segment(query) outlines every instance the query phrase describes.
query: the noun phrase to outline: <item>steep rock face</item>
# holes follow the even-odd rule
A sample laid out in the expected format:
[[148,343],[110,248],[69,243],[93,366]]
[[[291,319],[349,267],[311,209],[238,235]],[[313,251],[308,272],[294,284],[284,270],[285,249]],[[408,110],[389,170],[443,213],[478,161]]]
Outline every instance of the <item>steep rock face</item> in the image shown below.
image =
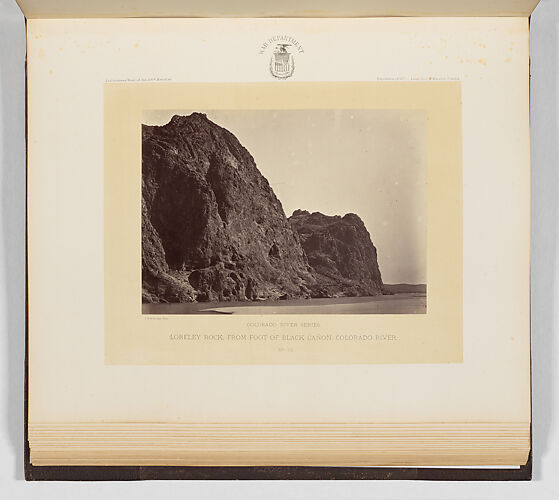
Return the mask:
[[142,298],[144,302],[172,302],[270,299],[308,297],[315,282],[297,234],[290,225],[278,200],[268,182],[259,172],[251,155],[230,132],[212,122],[204,114],[194,113],[189,116],[175,116],[164,126],[142,126]]
[[314,271],[316,283],[313,287],[313,296],[329,297],[334,296],[366,296],[382,294],[383,284],[377,260],[377,251],[363,222],[357,215],[350,213],[343,216],[328,216],[318,212],[311,213],[303,210],[296,210],[289,219],[294,229],[298,232],[303,248]]

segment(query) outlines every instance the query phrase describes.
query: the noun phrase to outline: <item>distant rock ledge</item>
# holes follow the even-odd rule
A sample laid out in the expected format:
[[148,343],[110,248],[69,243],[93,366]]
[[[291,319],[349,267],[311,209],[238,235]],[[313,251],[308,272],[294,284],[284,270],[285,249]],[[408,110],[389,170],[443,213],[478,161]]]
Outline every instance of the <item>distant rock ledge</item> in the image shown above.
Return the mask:
[[361,218],[355,214],[349,213],[343,216],[328,216],[318,212],[310,213],[305,210],[295,210],[289,220],[298,234],[317,283],[314,287],[314,295],[326,297],[343,296],[371,296],[383,293],[383,284],[377,258],[377,251]]

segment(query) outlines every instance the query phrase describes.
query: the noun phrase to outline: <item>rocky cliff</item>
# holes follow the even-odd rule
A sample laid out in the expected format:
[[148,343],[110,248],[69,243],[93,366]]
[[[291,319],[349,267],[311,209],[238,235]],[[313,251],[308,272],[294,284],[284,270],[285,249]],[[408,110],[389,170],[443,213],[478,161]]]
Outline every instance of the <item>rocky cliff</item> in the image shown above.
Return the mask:
[[285,216],[282,206],[266,179],[259,172],[251,155],[230,132],[209,120],[204,114],[194,113],[188,116],[175,116],[164,126],[142,126],[142,298],[144,302],[171,302],[274,299],[308,297],[315,282],[297,234]]
[[296,210],[289,220],[298,234],[309,263],[313,269],[316,282],[313,286],[313,295],[326,297],[337,296],[366,296],[382,294],[383,284],[377,260],[377,251],[363,222],[357,215],[350,213],[343,216],[328,216],[318,212],[311,213],[303,210]]

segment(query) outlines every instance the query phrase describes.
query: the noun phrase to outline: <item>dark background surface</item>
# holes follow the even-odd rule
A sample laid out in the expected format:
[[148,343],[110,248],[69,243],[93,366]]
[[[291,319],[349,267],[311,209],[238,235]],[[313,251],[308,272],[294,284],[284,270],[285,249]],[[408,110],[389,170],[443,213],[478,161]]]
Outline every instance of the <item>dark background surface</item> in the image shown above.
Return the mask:
[[407,481],[398,482],[334,481],[218,481],[106,483],[24,482],[23,458],[23,394],[25,259],[25,225],[24,82],[25,26],[23,18],[13,0],[0,0],[0,347],[0,489],[4,498],[150,498],[163,496],[167,498],[316,498],[473,499],[554,499],[559,498],[559,381],[557,365],[559,354],[556,337],[559,333],[557,318],[559,307],[557,234],[559,227],[558,201],[559,187],[558,62],[559,0],[543,0],[532,17],[531,28],[532,117],[532,233],[532,318],[534,479],[531,483],[489,482],[470,482],[466,483]]

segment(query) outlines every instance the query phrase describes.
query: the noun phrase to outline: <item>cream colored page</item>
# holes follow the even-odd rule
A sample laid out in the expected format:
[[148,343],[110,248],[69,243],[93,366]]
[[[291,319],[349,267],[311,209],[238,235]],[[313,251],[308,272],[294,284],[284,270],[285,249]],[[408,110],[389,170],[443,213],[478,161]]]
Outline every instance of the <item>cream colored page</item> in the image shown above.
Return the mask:
[[[528,125],[528,32],[526,19],[203,20],[142,20],[50,20],[29,22],[28,72],[29,78],[29,220],[30,418],[31,422],[80,421],[373,421],[529,421],[529,148]],[[388,79],[458,79],[462,82],[463,172],[463,363],[417,365],[257,366],[104,366],[103,302],[103,83],[109,80],[193,82],[271,82],[267,60],[257,52],[264,41],[275,34],[290,34],[305,46],[292,81],[374,81]]]

